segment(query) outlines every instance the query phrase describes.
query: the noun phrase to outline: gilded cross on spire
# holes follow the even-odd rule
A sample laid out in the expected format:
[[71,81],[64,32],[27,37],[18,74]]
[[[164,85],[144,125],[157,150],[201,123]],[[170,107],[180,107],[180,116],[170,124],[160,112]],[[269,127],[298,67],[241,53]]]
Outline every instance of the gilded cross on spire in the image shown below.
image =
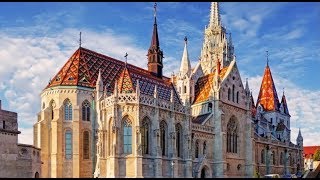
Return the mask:
[[127,51],[124,57],[125,57],[125,62],[127,65],[127,58],[128,54]]
[[154,8],[154,17],[156,17],[156,11],[157,3],[155,1]]
[[269,54],[267,50],[266,52],[267,62],[267,67],[269,62],[268,56],[269,58]]

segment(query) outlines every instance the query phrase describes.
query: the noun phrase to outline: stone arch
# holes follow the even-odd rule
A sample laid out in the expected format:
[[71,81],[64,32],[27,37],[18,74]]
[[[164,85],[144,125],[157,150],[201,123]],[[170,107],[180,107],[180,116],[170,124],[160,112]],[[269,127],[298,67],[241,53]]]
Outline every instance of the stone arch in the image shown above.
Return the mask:
[[148,116],[144,116],[140,123],[141,140],[142,154],[150,154],[150,149],[151,149],[150,145],[151,145],[150,141],[152,140],[151,131],[151,127],[152,127],[150,118]]
[[206,159],[204,159],[202,164],[199,169],[197,177],[200,178],[212,178],[212,171],[209,164]]
[[239,132],[239,124],[237,118],[233,115],[232,115],[229,120],[227,124],[227,142],[226,140],[227,146],[227,152],[234,153],[238,153],[239,151]]
[[37,171],[35,174],[35,178],[39,178],[39,173]]

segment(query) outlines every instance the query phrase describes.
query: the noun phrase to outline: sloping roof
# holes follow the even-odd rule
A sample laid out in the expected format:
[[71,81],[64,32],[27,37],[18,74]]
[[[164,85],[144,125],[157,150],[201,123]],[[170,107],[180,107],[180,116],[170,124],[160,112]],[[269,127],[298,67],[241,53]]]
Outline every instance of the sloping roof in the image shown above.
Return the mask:
[[286,100],[284,93],[282,97],[281,104],[282,104],[284,109],[284,113],[289,115],[289,113]]
[[276,90],[272,76],[271,71],[268,65],[267,65],[265,69],[264,74],[261,85],[259,95],[257,101],[257,105],[256,105],[257,107],[259,103],[261,104],[265,111],[272,111],[279,110],[279,102]]
[[210,114],[209,112],[208,114],[200,115],[196,117],[193,117],[192,120],[193,123],[202,124],[207,118]]
[[46,88],[57,86],[80,86],[85,87],[94,88],[99,74],[99,69],[101,69],[101,75],[103,83],[108,93],[113,93],[114,91],[115,79],[118,83],[121,79],[121,76],[128,80],[128,76],[131,80],[133,89],[136,90],[136,82],[139,78],[140,92],[143,94],[153,96],[155,85],[157,85],[159,96],[159,98],[170,101],[171,91],[173,88],[174,92],[174,101],[181,103],[179,97],[172,84],[169,78],[162,76],[162,78],[158,78],[150,72],[144,69],[135,66],[130,64],[126,65],[128,71],[124,71],[125,63],[123,62],[107,56],[90,50],[82,47],[79,47],[49,83]]
[[304,146],[303,149],[305,156],[305,157],[310,158],[311,158],[311,154],[315,154],[316,150],[319,149],[320,151],[320,146]]
[[[207,75],[200,77],[197,81],[195,87],[195,98],[193,104],[195,104],[204,101],[208,100],[210,93],[210,91],[213,85],[213,81],[215,72],[215,69],[213,72]],[[228,66],[223,68],[222,68],[219,75],[221,80],[222,79],[225,75],[228,68]]]
[[126,65],[122,72],[119,79],[118,90],[121,93],[130,93],[134,92],[132,80],[130,75],[128,71],[128,68],[126,68]]

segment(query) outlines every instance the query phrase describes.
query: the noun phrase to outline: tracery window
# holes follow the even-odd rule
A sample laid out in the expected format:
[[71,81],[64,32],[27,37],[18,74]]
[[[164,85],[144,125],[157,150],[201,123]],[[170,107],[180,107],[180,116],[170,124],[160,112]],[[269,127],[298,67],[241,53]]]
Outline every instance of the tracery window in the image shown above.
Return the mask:
[[86,99],[82,104],[82,120],[85,121],[90,121],[90,104]]
[[67,130],[65,133],[65,158],[68,159],[72,159],[72,134],[71,130]]
[[231,90],[232,89],[228,88],[228,100],[232,99],[231,98]]
[[235,116],[232,116],[229,121],[227,125],[227,152],[236,153],[238,152],[238,127]]
[[265,153],[264,148],[261,152],[261,163],[264,164],[265,164]]
[[150,122],[148,118],[146,117],[145,117],[142,122],[141,133],[141,137],[142,153],[145,154],[149,154],[149,128],[150,130],[149,126],[150,126],[149,122]]
[[126,117],[125,117],[122,124],[123,130],[123,153],[126,154],[131,154],[132,152],[132,125],[130,120]]
[[182,147],[181,149],[182,145],[181,143],[182,137],[182,128],[180,124],[176,124],[175,128],[176,134],[176,145],[177,157],[181,157],[182,155]]
[[237,92],[236,95],[236,102],[239,103],[239,92]]
[[160,126],[160,143],[162,154],[164,157],[166,154],[166,147],[167,149],[166,144],[167,128],[167,123],[166,125],[165,121],[161,121]]
[[64,104],[64,109],[65,113],[64,111],[65,119],[66,120],[71,121],[72,119],[72,105],[69,99],[67,99]]
[[277,165],[276,164],[275,152],[273,151],[272,153],[273,165]]
[[232,88],[232,101],[235,102],[235,85],[233,85]]
[[204,141],[203,146],[203,154],[205,155],[207,150],[206,143],[206,141]]

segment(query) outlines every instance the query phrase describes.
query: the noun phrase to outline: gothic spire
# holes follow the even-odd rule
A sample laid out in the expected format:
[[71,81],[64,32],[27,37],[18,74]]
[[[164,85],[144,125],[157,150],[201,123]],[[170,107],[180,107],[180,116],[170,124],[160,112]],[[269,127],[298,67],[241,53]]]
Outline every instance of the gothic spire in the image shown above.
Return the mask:
[[150,72],[158,77],[162,77],[162,71],[163,65],[162,61],[163,57],[163,53],[160,49],[158,34],[157,28],[156,13],[156,9],[157,5],[155,2],[154,9],[154,19],[153,32],[150,47],[147,54],[148,58],[148,69]]
[[211,5],[210,21],[209,27],[210,26],[219,26],[221,25],[220,18],[219,6],[218,2],[212,2]]
[[260,103],[266,111],[273,111],[278,110],[279,106],[279,101],[274,83],[272,76],[271,71],[268,65],[268,63],[265,69],[261,85],[259,95],[257,101],[257,105]]
[[289,115],[288,106],[287,105],[286,98],[284,94],[284,89],[283,91],[283,95],[281,101],[281,103],[283,107],[284,111],[284,113]]
[[187,74],[188,76],[191,72],[191,67],[189,58],[188,54],[187,45],[187,37],[184,38],[185,44],[183,54],[181,62],[180,71],[181,75],[185,76],[183,75]]

